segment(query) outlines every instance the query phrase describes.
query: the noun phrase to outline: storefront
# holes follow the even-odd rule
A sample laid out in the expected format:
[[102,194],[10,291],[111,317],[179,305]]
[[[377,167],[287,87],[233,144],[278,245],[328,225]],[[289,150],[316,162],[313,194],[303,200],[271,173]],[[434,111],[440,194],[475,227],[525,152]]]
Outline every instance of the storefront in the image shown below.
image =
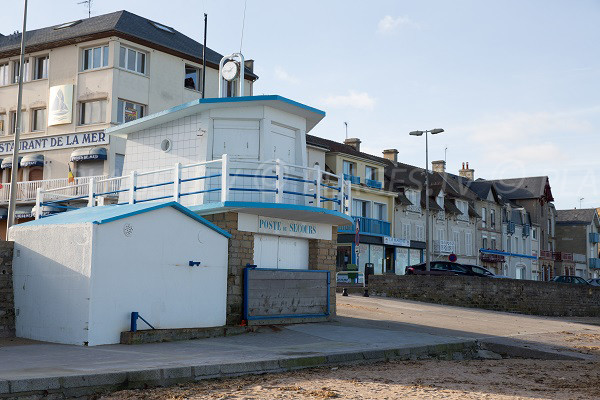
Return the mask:
[[503,275],[503,266],[505,262],[505,256],[500,254],[495,254],[486,252],[486,250],[480,250],[480,254],[479,258],[482,266],[497,275]]

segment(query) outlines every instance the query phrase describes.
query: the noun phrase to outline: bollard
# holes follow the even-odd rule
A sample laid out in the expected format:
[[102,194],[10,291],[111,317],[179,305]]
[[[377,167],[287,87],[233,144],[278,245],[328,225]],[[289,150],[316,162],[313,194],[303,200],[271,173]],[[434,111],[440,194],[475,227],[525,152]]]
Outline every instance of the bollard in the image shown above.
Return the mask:
[[342,296],[348,296],[347,288],[343,288]]
[[368,289],[366,287],[364,290],[363,297],[369,297]]

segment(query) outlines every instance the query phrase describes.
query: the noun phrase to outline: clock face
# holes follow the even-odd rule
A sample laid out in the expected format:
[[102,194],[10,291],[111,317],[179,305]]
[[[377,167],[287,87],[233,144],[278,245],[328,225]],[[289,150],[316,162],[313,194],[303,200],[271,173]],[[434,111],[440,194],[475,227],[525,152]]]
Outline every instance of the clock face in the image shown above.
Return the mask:
[[232,61],[228,61],[228,62],[224,64],[222,71],[222,75],[225,80],[230,81],[231,81],[236,78],[236,77],[238,73],[238,66],[236,62]]

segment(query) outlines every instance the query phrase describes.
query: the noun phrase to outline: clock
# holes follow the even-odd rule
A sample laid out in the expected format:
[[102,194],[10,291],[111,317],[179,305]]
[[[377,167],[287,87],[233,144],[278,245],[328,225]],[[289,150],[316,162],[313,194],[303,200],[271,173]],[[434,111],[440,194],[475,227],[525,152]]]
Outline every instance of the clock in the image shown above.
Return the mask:
[[238,64],[234,61],[228,61],[228,62],[224,64],[222,71],[222,76],[226,81],[230,81],[234,80],[237,76],[239,71]]

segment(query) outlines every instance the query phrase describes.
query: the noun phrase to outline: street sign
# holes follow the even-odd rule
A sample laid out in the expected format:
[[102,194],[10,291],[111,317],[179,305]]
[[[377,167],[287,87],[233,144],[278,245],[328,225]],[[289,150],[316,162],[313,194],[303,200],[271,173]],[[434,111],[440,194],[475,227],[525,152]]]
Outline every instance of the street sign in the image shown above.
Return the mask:
[[448,256],[448,260],[451,262],[456,262],[457,260],[457,255],[453,253]]

